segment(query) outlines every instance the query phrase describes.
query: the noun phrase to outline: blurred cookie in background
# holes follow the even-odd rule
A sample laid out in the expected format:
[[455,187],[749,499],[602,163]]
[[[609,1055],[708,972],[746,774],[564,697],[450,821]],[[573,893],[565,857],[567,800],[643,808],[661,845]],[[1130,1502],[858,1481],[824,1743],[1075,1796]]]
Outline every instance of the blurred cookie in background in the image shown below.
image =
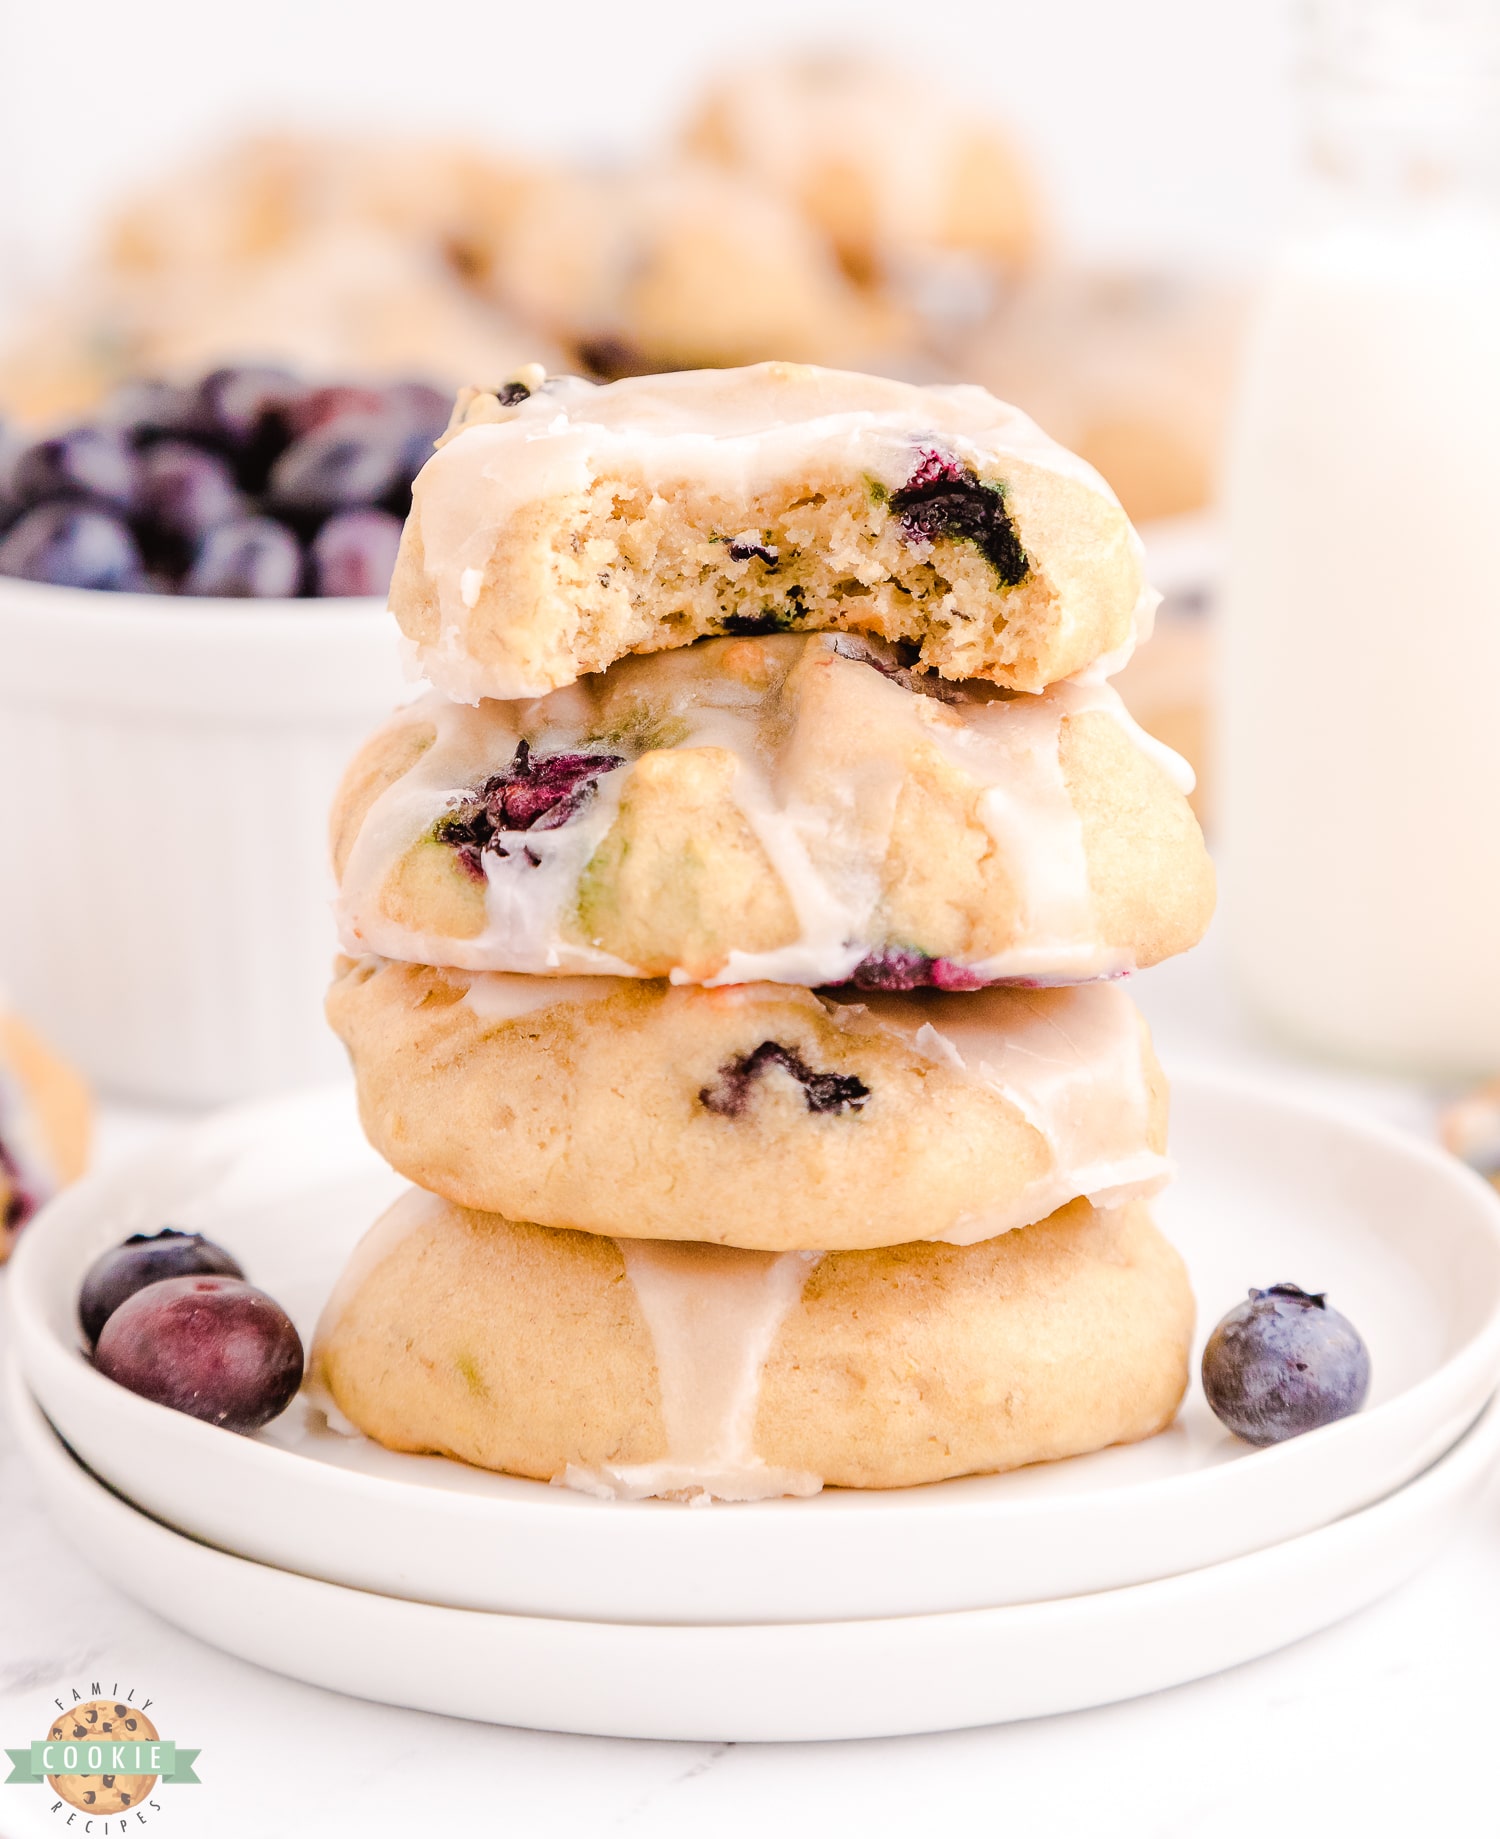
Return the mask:
[[1030,264],[1039,238],[1035,184],[1011,139],[995,121],[921,74],[902,66],[830,52],[786,57],[728,71],[706,88],[681,137],[686,151],[747,177],[797,210],[829,240],[845,272],[860,286],[890,293],[903,305],[927,314],[968,317],[992,304],[999,287]]
[[465,143],[430,142],[387,135],[320,136],[277,133],[249,135],[169,172],[128,199],[103,230],[104,267],[122,277],[160,276],[195,269],[252,268],[321,234],[357,225],[424,249],[463,274],[481,268],[538,176],[536,169]]
[[660,370],[737,365],[772,358],[839,364],[867,361],[898,337],[898,317],[864,296],[841,270],[826,240],[788,204],[745,179],[708,165],[690,163],[608,173],[561,173],[535,186],[512,220],[487,280],[503,307],[576,353],[583,368],[605,378]]
[[92,1109],[91,1096],[81,1077],[12,1011],[0,1006],[0,1262],[8,1256],[18,1232],[48,1199],[83,1173],[88,1157]]
[[[1440,1136],[1444,1146],[1500,1189],[1500,1077],[1477,1088],[1446,1108],[1439,1119]],[[1500,1058],[1500,1042],[1496,1042],[1496,1053]]]
[[1051,435],[1089,460],[1108,480],[1137,524],[1199,510],[1212,503],[1243,318],[1243,291],[1227,283],[1167,272],[1048,269],[1029,278],[1004,300],[984,326],[950,350],[954,371],[1027,410]]
[[1124,668],[1110,680],[1136,722],[1187,760],[1197,779],[1188,800],[1203,829],[1210,831],[1213,817],[1213,736],[1212,727],[1213,613],[1222,578],[1222,539],[1212,512],[1202,511],[1147,523],[1141,532],[1146,548],[1146,577],[1162,595],[1150,642],[1138,648]]
[[32,425],[88,413],[120,382],[143,375],[190,373],[221,363],[273,362],[309,372],[355,373],[377,379],[422,376],[448,389],[475,375],[501,378],[526,361],[550,359],[545,341],[515,323],[473,284],[486,270],[533,175],[461,148],[399,141],[253,136],[176,172],[131,198],[104,228],[94,251],[54,294],[37,302],[0,347],[0,413]]

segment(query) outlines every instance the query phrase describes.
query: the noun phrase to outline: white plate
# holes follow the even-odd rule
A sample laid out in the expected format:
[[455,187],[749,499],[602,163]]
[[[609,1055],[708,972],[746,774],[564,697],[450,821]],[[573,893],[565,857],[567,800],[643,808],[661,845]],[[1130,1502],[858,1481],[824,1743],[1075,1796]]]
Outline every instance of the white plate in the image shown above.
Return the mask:
[[186,1538],[139,1513],[100,1484],[67,1452],[13,1374],[12,1410],[47,1503],[87,1563],[178,1627],[259,1665],[353,1696],[491,1722],[610,1736],[719,1741],[787,1741],[887,1736],[994,1723],[1082,1708],[1169,1687],[1259,1656],[1335,1622],[1398,1585],[1429,1558],[1500,1452],[1500,1410],[1492,1406],[1458,1446],[1419,1478],[1378,1504],[1311,1534],[1187,1575],[1085,1597],[932,1616],[771,1626],[651,1626],[510,1616],[434,1606],[351,1590],[230,1556]]
[[828,1492],[815,1499],[689,1510],[671,1503],[614,1503],[334,1435],[302,1401],[258,1439],[241,1439],[146,1402],[101,1378],[78,1352],[73,1303],[92,1257],[136,1228],[191,1224],[226,1242],[307,1331],[349,1247],[400,1184],[362,1143],[347,1092],[331,1091],[225,1113],[139,1160],[67,1192],[24,1235],[10,1274],[15,1342],[28,1383],[61,1433],[98,1475],[156,1516],[233,1552],[346,1585],[466,1608],[637,1622],[780,1622],[920,1614],[1069,1596],[1174,1575],[1305,1533],[1390,1492],[1437,1458],[1476,1416],[1500,1377],[1500,1202],[1485,1183],[1444,1154],[1385,1129],[1320,1112],[1251,1086],[1193,1079],[1177,1087],[1173,1139],[1182,1179],[1159,1206],[1163,1225],[1188,1257],[1206,1329],[1250,1287],[1288,1279],[1329,1291],[1367,1336],[1375,1364],[1372,1399],[1364,1414],[1271,1450],[1253,1451],[1229,1437],[1209,1414],[1196,1381],[1177,1426],[1147,1443],[1013,1473],[890,1493]]

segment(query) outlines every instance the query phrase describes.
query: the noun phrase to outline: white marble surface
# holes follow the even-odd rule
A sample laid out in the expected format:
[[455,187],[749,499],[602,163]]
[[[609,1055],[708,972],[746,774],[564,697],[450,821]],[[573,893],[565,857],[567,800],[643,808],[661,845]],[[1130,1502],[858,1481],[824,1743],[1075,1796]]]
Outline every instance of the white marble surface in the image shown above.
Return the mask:
[[[807,1746],[674,1745],[599,1740],[498,1729],[342,1699],[239,1663],[179,1634],[94,1578],[41,1508],[6,1430],[0,1433],[0,1746],[18,1747],[43,1734],[54,1694],[99,1679],[152,1698],[165,1735],[200,1749],[201,1788],[162,1789],[150,1831],[199,1839],[487,1833],[536,1836],[749,1834],[776,1827],[793,1834],[1004,1833],[1018,1839],[1251,1838],[1271,1830],[1455,1834],[1500,1830],[1500,1788],[1494,1784],[1494,1655],[1500,1645],[1500,1476],[1427,1573],[1372,1610],[1294,1648],[1216,1678],[1130,1704],[1008,1727],[913,1739]],[[1211,946],[1138,984],[1167,1067],[1193,1062],[1277,1070],[1286,1080],[1421,1131],[1430,1125],[1431,1096],[1398,1083],[1305,1070],[1254,1041],[1235,1013]],[[86,1830],[83,1815],[69,1828],[45,1788],[0,1787],[0,1839]],[[108,1118],[106,1154],[147,1136],[162,1120],[117,1111]],[[268,1746],[284,1759],[267,1771],[255,1758]]]

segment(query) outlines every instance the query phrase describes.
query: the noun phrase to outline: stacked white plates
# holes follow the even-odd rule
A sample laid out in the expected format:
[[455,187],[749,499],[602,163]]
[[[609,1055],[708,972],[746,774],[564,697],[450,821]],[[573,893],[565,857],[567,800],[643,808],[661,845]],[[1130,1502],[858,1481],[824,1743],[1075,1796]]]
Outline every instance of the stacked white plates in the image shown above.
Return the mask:
[[1206,1330],[1249,1289],[1287,1280],[1322,1291],[1358,1325],[1373,1353],[1372,1398],[1361,1415],[1269,1450],[1250,1450],[1220,1429],[1195,1383],[1176,1426],[1147,1443],[1019,1472],[901,1491],[710,1507],[608,1502],[338,1435],[302,1400],[259,1437],[245,1440],[143,1401],[96,1374],[80,1351],[74,1313],[80,1278],[96,1255],[134,1231],[173,1225],[210,1234],[291,1311],[305,1337],[349,1249],[400,1184],[363,1144],[344,1088],[231,1111],[61,1197],[24,1236],[12,1273],[15,1418],[52,1510],[89,1562],[173,1623],[264,1666],[363,1697],[506,1723],[612,1735],[739,1740],[867,1736],[957,1727],[1077,1708],[1172,1685],[1268,1652],[1373,1601],[1429,1558],[1500,1449],[1500,1199],[1461,1165],[1411,1139],[1238,1082],[1186,1078],[1175,1087],[1173,1141],[1181,1178],[1159,1205],[1161,1224],[1187,1257]]

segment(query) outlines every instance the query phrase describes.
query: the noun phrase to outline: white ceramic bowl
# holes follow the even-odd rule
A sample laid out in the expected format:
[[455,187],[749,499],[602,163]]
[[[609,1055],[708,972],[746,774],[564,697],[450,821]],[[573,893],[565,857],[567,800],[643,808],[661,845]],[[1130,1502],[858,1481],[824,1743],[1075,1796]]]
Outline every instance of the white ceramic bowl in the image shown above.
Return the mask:
[[101,1085],[115,1093],[181,1104],[215,1103],[328,1077],[343,1066],[320,1012],[334,941],[325,816],[342,769],[365,734],[412,691],[402,678],[394,623],[380,601],[222,601],[71,590],[0,578],[0,850],[7,894],[0,902],[0,976],[18,1004]]

